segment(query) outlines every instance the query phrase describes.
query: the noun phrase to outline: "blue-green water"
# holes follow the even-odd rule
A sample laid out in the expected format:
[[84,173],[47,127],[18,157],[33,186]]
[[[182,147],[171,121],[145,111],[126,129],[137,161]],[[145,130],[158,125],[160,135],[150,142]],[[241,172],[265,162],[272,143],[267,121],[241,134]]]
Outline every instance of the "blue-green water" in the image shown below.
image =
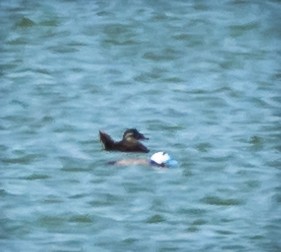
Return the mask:
[[[281,245],[281,169],[281,92],[280,41],[281,1],[183,1],[52,1],[2,1],[0,3],[0,167],[0,251],[252,251],[281,251]],[[135,127],[151,139],[144,144],[153,151],[168,151],[180,162],[179,168],[167,170],[142,167],[111,167],[105,164],[111,160],[135,157],[139,158],[150,157],[145,154],[108,153],[103,150],[98,138],[98,130],[104,130],[118,140],[127,127]]]

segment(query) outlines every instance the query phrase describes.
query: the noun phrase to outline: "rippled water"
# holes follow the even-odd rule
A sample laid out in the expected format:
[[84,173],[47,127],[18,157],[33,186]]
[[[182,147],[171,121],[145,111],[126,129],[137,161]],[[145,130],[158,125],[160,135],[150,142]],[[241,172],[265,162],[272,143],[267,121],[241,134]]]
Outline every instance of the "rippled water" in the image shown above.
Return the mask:
[[[279,1],[183,1],[63,1],[0,1],[1,36],[0,55],[0,165],[0,249],[4,251],[281,251],[280,175],[281,95],[280,41],[281,5]],[[104,151],[98,139],[98,130],[104,130],[118,140],[127,127],[135,127],[151,139],[144,144],[153,152],[163,150],[172,154],[181,164],[175,169],[150,169],[143,167],[111,167],[105,164],[111,160],[134,157],[145,158],[146,154],[109,153]]]

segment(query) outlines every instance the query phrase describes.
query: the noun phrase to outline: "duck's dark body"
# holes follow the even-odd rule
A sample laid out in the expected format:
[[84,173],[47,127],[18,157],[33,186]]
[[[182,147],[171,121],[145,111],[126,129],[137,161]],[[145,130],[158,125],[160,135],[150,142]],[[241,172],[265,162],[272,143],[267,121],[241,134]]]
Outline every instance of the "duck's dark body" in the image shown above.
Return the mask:
[[105,133],[100,131],[99,133],[101,142],[103,143],[105,151],[106,150],[111,151],[132,152],[144,152],[146,153],[150,151],[143,145],[143,144],[138,141],[146,139],[143,134],[139,133],[136,129],[129,129],[125,131],[123,135],[123,139],[120,141],[115,142],[109,135]]

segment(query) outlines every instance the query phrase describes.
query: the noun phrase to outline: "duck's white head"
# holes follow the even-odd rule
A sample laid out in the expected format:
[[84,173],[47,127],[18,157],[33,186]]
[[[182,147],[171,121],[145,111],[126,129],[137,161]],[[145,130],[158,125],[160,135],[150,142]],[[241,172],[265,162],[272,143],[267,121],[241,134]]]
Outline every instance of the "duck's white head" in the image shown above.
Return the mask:
[[177,165],[179,163],[176,160],[172,159],[170,155],[168,153],[164,152],[158,152],[156,153],[155,153],[151,156],[150,161],[151,164],[154,165],[162,167],[173,167]]

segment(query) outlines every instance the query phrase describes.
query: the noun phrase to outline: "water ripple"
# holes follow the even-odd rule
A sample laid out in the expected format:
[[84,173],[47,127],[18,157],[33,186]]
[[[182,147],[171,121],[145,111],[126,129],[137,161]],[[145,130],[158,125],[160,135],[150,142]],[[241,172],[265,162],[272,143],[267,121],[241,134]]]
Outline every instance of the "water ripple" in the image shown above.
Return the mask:
[[[280,251],[280,144],[280,20],[281,6],[278,1],[175,1],[143,1],[132,4],[125,0],[107,1],[15,1],[1,1],[0,92],[0,199],[1,216],[0,221],[1,245],[2,251],[43,251],[188,251]],[[150,154],[110,152],[104,151],[98,137],[98,130],[105,130],[116,140],[120,140],[125,128],[135,127],[151,139],[144,143],[151,150]],[[162,169],[137,166],[117,167],[106,165],[109,161],[131,158],[149,158],[155,151],[167,151],[180,163],[176,169]]]

